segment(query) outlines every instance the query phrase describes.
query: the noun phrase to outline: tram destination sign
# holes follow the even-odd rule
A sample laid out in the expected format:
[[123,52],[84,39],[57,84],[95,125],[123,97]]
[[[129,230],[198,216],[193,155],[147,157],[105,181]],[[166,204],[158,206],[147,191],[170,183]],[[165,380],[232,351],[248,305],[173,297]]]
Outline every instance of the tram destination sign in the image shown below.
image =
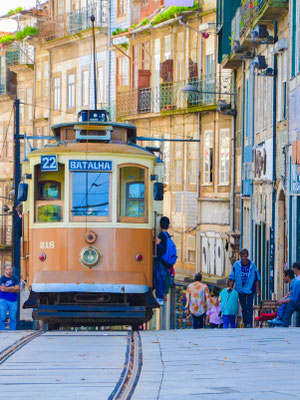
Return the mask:
[[112,162],[110,161],[96,160],[69,160],[69,170],[72,171],[99,171],[108,172],[112,171]]

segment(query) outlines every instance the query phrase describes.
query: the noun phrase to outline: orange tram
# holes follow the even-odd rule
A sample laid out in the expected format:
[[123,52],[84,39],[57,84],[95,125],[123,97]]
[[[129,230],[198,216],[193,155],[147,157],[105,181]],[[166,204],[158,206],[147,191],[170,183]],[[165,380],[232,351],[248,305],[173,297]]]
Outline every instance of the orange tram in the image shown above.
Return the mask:
[[30,287],[30,295],[23,308],[33,308],[33,319],[46,322],[49,328],[56,329],[61,326],[131,325],[135,327],[152,319],[153,309],[159,306],[153,296],[153,253],[155,232],[158,218],[161,214],[163,191],[162,176],[164,163],[156,156],[153,148],[144,148],[136,145],[136,128],[128,124],[120,124],[108,121],[108,115],[104,110],[80,111],[78,121],[58,124],[52,127],[57,142],[31,152],[22,165],[23,180],[19,189],[19,200],[23,202],[22,276]]

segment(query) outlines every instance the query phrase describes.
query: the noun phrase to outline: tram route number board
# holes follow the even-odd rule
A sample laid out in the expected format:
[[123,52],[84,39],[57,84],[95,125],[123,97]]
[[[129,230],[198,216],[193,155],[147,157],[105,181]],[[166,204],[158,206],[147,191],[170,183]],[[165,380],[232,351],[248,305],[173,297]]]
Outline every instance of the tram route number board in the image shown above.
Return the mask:
[[53,171],[58,171],[57,155],[44,155],[46,156],[41,156],[41,170],[42,172]]

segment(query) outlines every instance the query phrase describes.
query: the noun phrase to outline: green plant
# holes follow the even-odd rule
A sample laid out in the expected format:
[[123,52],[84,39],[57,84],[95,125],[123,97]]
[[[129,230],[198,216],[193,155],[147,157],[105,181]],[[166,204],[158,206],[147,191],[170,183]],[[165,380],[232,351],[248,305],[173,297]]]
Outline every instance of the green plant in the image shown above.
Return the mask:
[[24,27],[24,29],[16,33],[16,38],[18,41],[22,41],[25,37],[37,35],[38,33],[38,29],[36,27],[32,27],[28,26],[29,27]]
[[129,43],[122,43],[118,45],[118,46],[122,48],[126,51],[127,51],[129,47]]
[[163,13],[159,14],[153,19],[152,24],[152,25],[156,25],[163,22],[174,18],[176,14],[177,14],[184,11],[192,11],[197,10],[201,7],[201,3],[199,2],[195,2],[193,6],[194,7],[186,7],[172,6],[166,9]]
[[0,44],[10,43],[11,42],[15,40],[15,37],[12,35],[8,35],[10,34],[6,35],[0,38]]
[[14,10],[10,10],[7,14],[8,15],[12,15],[20,12],[23,11],[23,7],[19,7]]
[[118,35],[122,33],[128,32],[128,28],[125,29],[117,28],[112,32],[112,36],[114,36]]

